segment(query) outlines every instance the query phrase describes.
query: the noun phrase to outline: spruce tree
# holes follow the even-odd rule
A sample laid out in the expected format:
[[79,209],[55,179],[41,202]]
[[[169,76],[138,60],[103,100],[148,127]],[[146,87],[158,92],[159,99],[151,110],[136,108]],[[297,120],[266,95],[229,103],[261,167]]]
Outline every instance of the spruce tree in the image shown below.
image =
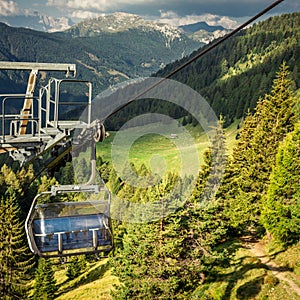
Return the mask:
[[117,195],[118,192],[120,191],[122,182],[120,178],[114,168],[112,168],[109,176],[108,183],[109,190],[110,190],[112,194]]
[[193,249],[194,243],[190,242],[190,233],[187,225],[188,219],[177,214],[162,220],[145,224],[131,224],[126,226],[126,233],[123,237],[123,249],[118,252],[112,263],[114,274],[118,276],[122,284],[119,286],[114,294],[114,299],[187,299],[194,287],[203,276],[204,269],[201,258],[195,257]]
[[266,229],[274,236],[276,240],[286,245],[299,241],[300,223],[300,123],[297,123],[293,132],[289,134],[279,148],[276,160],[276,164],[270,178],[270,183],[267,194],[263,199],[262,222]]
[[29,288],[28,284],[31,278],[31,274],[34,264],[33,256],[31,255],[27,245],[25,236],[24,225],[20,218],[20,211],[15,198],[13,188],[8,188],[6,192],[6,196],[0,199],[0,277],[0,299],[26,299],[28,294]]
[[57,180],[61,183],[59,184],[65,185],[70,184],[74,184],[74,179],[75,181],[74,174],[74,170],[73,165],[71,162],[67,162],[65,166],[66,167],[60,168],[58,175],[57,177],[56,175]]
[[57,290],[56,281],[54,277],[54,272],[52,268],[52,262],[48,259],[40,258],[38,263],[38,267],[36,271],[34,290],[33,299],[36,300],[51,300],[55,299],[55,294]]
[[231,178],[222,189],[223,195],[219,196],[226,202],[229,207],[227,211],[233,227],[242,230],[250,225],[258,225],[261,211],[262,197],[267,191],[269,183],[269,179],[275,159],[279,143],[283,140],[287,133],[292,131],[295,121],[294,107],[296,102],[291,89],[292,82],[289,78],[289,73],[287,65],[283,63],[274,81],[271,93],[266,95],[258,102],[256,110],[253,116],[248,115],[241,130],[239,142],[234,152],[230,165]]
[[67,274],[66,274],[69,279],[73,279],[79,276],[84,270],[86,266],[86,261],[84,256],[82,254],[81,256],[77,256],[71,257],[71,258],[67,267]]
[[[161,213],[161,219],[150,223],[132,224],[126,224],[126,230],[123,236],[122,248],[118,249],[115,257],[110,259],[114,274],[119,277],[121,283],[113,294],[115,299],[188,299],[195,287],[205,279],[216,264],[224,259],[224,255],[216,252],[214,248],[227,232],[218,214],[218,205],[211,204],[204,208],[196,203],[187,202],[175,212],[171,214],[164,214],[174,197],[178,197],[180,193],[184,191],[184,182],[180,182],[178,176],[169,173],[168,176],[164,177],[159,185],[148,189],[149,199],[157,202],[157,212]],[[154,213],[153,211],[143,211],[144,215]],[[170,193],[176,185],[176,193]],[[178,188],[178,183],[182,186],[182,188]],[[144,195],[143,199],[148,197]]]
[[212,139],[209,149],[205,151],[203,155],[204,163],[201,167],[195,186],[191,199],[196,202],[203,202],[207,203],[210,201],[214,200],[215,195],[222,182],[225,166],[226,168],[226,151],[225,136],[223,128],[223,119],[221,115],[218,125],[215,129],[215,134]]

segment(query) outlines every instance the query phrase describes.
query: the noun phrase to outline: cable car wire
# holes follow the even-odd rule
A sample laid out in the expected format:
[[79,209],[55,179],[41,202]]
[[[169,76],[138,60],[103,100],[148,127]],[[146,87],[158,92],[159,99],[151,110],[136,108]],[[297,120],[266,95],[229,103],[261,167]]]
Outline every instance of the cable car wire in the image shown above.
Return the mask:
[[170,78],[177,73],[204,55],[212,50],[225,41],[230,38],[237,33],[259,18],[284,1],[285,0],[277,0],[241,25],[226,35],[212,43],[210,46],[201,51],[196,55],[180,66],[174,70],[157,82],[136,96],[122,105],[118,107],[101,120],[103,123],[105,120],[124,108],[134,101],[140,98],[148,92],[159,85],[166,80]]
[[[166,80],[169,79],[177,73],[189,65],[215,48],[219,45],[233,36],[246,27],[254,21],[261,17],[284,1],[285,0],[277,0],[271,4],[267,7],[242,24],[232,31],[226,35],[212,43],[211,45],[201,51],[196,55],[188,60],[180,66],[168,74],[160,80],[139,94],[122,105],[118,107],[103,118],[100,123],[103,123],[107,119],[118,112],[126,107],[134,101],[140,98],[148,92],[162,83]],[[43,168],[30,182],[26,187],[25,192],[33,182],[46,170],[48,166],[46,164]]]

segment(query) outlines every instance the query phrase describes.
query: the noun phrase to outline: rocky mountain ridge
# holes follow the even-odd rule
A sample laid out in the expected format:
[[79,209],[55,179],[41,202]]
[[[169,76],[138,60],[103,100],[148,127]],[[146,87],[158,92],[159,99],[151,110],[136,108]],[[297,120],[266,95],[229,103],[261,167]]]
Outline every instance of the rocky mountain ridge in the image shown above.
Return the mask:
[[166,38],[166,46],[169,47],[174,40],[181,39],[186,35],[190,38],[202,43],[208,43],[214,39],[226,34],[229,30],[221,26],[213,26],[209,25],[205,22],[200,22],[177,27],[167,24],[146,20],[138,15],[121,12],[117,12],[112,14],[105,14],[98,17],[84,20],[78,23],[74,23],[70,18],[64,17],[55,18],[35,11],[31,14],[10,16],[0,16],[0,21],[12,27],[22,27],[45,32],[64,32],[74,37],[87,37],[96,36],[105,33],[115,33],[138,29],[147,32],[156,31],[154,32],[159,32]]

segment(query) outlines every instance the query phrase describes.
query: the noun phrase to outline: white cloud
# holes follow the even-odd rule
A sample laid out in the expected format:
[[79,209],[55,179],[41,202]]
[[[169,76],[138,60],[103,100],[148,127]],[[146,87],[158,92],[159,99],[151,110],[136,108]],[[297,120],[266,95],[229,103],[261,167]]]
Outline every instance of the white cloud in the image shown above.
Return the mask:
[[[54,7],[60,10],[66,12],[67,10],[69,17],[77,19],[82,19],[96,17],[106,12],[118,11],[122,11],[122,7],[125,7],[129,5],[144,5],[146,0],[85,0],[67,0],[63,1],[59,0],[47,0],[47,7]],[[157,0],[148,0],[146,4],[157,3]]]
[[123,7],[135,5],[145,5],[145,3],[148,5],[152,3],[156,5],[159,3],[157,0],[149,0],[145,2],[145,0],[64,0],[66,1],[58,0],[47,0],[47,6],[55,7],[63,10],[67,9],[69,10],[76,11],[80,10],[83,11],[106,12],[114,10],[118,10]]
[[178,19],[178,15],[175,12],[171,11],[165,11],[161,10],[159,11],[160,13],[160,18],[165,19]]
[[47,0],[47,5],[50,6],[62,9],[67,9],[77,11],[81,10],[82,11],[91,11],[104,12],[108,10],[117,8],[121,3],[122,5],[122,1],[100,0],[68,0],[64,1],[58,0]]
[[75,11],[73,11],[70,15],[71,18],[80,19],[84,19],[95,18],[99,16],[104,15],[102,14],[89,11],[77,10]]
[[17,4],[14,1],[10,0],[1,0],[0,3],[0,15],[4,16],[17,15],[19,13],[19,9]]
[[238,22],[226,16],[220,16],[211,14],[195,15],[188,15],[184,17],[182,17],[178,16],[175,12],[171,11],[160,11],[161,16],[155,21],[159,22],[166,23],[176,26],[180,26],[200,22],[205,22],[209,25],[220,25],[226,28],[235,28],[238,24]]
[[[216,23],[219,25],[223,26],[223,27],[232,29],[237,27],[238,26],[238,22],[229,18],[230,17],[222,16],[224,17],[220,17],[219,21]],[[210,25],[213,25],[211,24],[207,23]]]

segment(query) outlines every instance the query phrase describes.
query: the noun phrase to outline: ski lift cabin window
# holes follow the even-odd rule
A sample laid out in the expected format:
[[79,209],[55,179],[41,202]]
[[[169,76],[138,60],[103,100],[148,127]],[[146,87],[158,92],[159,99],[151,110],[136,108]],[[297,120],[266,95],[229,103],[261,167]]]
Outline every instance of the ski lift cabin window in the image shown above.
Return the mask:
[[[84,254],[94,254],[102,252],[107,253],[113,248],[113,240],[109,210],[110,208],[109,199],[84,201],[85,202],[54,202],[37,204],[38,200],[47,196],[53,198],[53,193],[49,192],[45,192],[40,194],[36,197],[26,221],[26,229],[29,246],[34,253],[44,257],[57,257]],[[60,186],[59,193],[64,193],[73,190],[79,189],[78,193],[82,191],[82,187],[74,186]],[[58,194],[55,193],[54,201]],[[97,192],[92,196],[98,196]],[[88,187],[84,186],[85,190]]]

